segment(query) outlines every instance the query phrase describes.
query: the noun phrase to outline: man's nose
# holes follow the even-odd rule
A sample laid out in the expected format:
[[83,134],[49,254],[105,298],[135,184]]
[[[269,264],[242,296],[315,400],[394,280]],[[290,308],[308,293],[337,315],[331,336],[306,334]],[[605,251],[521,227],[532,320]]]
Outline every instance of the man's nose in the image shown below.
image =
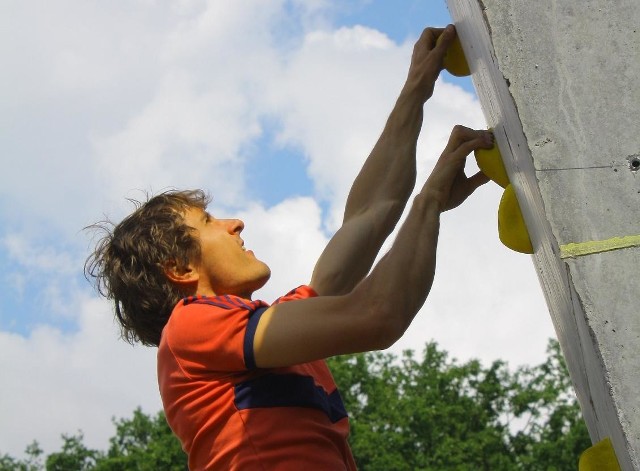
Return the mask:
[[240,234],[244,228],[244,223],[242,220],[238,219],[229,219],[228,222],[228,231],[231,233],[236,234]]

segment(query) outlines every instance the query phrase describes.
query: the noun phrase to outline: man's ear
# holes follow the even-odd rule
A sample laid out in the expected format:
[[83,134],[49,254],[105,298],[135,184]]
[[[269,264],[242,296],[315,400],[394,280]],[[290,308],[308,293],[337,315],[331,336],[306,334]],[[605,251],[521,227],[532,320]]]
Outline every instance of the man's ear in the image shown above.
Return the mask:
[[199,278],[198,271],[190,264],[185,265],[179,264],[176,260],[172,259],[164,262],[163,264],[163,268],[165,275],[171,282],[184,287],[197,282]]

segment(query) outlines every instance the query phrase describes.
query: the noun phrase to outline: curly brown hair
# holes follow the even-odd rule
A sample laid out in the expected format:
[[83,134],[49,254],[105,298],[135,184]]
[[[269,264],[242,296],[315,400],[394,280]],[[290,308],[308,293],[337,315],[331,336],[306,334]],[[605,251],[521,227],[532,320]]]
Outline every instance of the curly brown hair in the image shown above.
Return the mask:
[[120,325],[122,338],[132,344],[138,342],[148,346],[158,346],[162,331],[175,305],[185,295],[165,276],[164,263],[173,260],[179,266],[184,266],[200,257],[200,246],[197,238],[192,235],[192,228],[184,224],[184,212],[191,207],[205,209],[211,199],[201,190],[176,191],[172,190],[147,199],[144,203],[132,200],[136,210],[117,225],[107,220],[87,227],[102,233],[93,252],[86,260],[84,270],[86,278],[94,283],[99,293],[114,303],[116,317]]

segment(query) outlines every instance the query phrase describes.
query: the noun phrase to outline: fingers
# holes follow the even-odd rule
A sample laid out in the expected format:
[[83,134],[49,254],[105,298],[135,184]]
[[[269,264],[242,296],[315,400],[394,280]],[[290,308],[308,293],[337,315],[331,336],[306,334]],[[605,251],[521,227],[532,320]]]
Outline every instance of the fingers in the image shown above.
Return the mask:
[[461,171],[458,177],[457,181],[451,189],[448,206],[445,206],[445,210],[453,209],[458,206],[470,196],[481,186],[487,183],[489,180],[481,171],[470,177],[464,176],[464,172]]
[[445,28],[432,28],[433,32],[437,35],[433,48],[438,50],[443,56],[455,38],[457,34],[454,25],[449,25]]
[[444,150],[443,154],[453,154],[457,157],[466,157],[469,153],[478,148],[491,148],[494,144],[494,139],[493,135],[490,131],[480,130],[474,130],[457,124],[453,129],[448,142]]
[[439,47],[443,42],[450,42],[455,38],[456,34],[455,28],[452,24],[444,28],[428,27],[424,29],[417,43],[423,43],[431,49],[437,46]]
[[439,74],[443,67],[444,57],[449,46],[455,38],[455,29],[451,24],[445,28],[426,28],[422,33],[419,39],[414,46],[407,82],[414,90],[418,92],[418,95],[424,102],[432,95],[434,86]]
[[468,184],[470,189],[469,194],[473,193],[476,189],[485,184],[489,182],[490,180],[485,174],[480,171],[474,175],[468,178]]
[[433,49],[441,40],[440,38],[445,30],[445,28],[437,28],[429,27],[424,29],[417,43],[424,43],[429,49]]
[[440,56],[444,57],[449,46],[452,43],[456,36],[456,31],[454,25],[449,25],[445,28],[435,28],[431,27],[424,29],[419,39],[416,43],[414,49],[418,49],[423,47],[427,49],[427,51],[436,51]]
[[491,148],[494,144],[493,134],[489,131],[474,130],[463,126],[455,126],[452,132],[448,144],[438,160],[426,182],[423,191],[427,191],[438,203],[441,212],[455,208],[468,198],[477,188],[488,182],[488,178],[481,171],[470,177],[467,177],[464,170],[467,155],[477,148]]

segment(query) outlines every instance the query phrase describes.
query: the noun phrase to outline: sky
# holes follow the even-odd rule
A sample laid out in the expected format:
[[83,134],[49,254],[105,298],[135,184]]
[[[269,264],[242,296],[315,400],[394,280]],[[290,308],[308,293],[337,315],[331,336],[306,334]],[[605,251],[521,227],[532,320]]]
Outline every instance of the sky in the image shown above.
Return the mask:
[[[114,430],[112,418],[130,417],[136,406],[151,414],[161,409],[155,372],[155,349],[129,345],[119,339],[110,304],[99,297],[83,275],[83,266],[95,240],[85,227],[104,218],[118,221],[133,209],[130,202],[169,188],[205,188],[214,198],[209,210],[217,217],[240,217],[246,224],[243,236],[247,246],[272,267],[272,280],[254,296],[268,301],[309,280],[315,261],[339,223],[350,184],[377,139],[406,76],[413,44],[425,26],[444,26],[451,21],[444,0],[342,0],[113,0],[5,0],[0,6],[0,153],[3,170],[0,174],[0,372],[0,452],[19,456],[35,438],[47,453],[59,449],[62,435],[83,432],[88,447],[106,449]],[[403,338],[390,351],[421,350],[426,342],[434,340],[460,362],[476,357],[486,364],[500,358],[513,367],[543,362],[547,340],[555,335],[531,258],[503,247],[497,237],[497,209],[502,190],[490,182],[457,209],[442,216],[436,279],[426,303]],[[418,188],[426,178],[455,124],[481,129],[487,126],[470,78],[456,79],[444,72],[426,109],[423,130],[418,145]],[[471,158],[467,171],[477,171]]]

